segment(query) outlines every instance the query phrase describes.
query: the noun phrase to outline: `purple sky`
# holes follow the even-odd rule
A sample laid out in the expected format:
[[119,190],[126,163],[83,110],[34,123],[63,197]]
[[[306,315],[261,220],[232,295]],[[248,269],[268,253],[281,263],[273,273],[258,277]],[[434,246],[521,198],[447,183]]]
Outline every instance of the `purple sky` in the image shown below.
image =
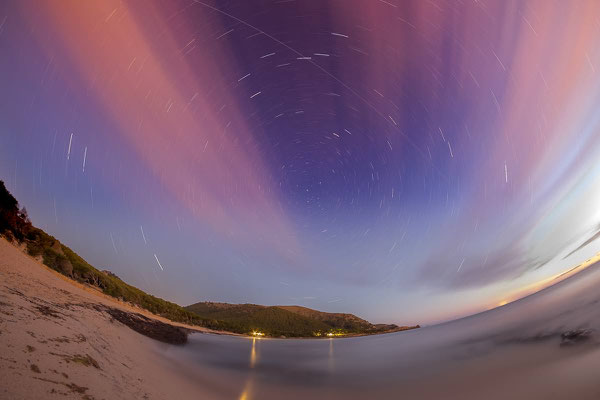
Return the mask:
[[595,1],[445,2],[359,0],[303,1],[32,1],[4,1],[0,6],[0,177],[28,210],[34,223],[63,241],[96,267],[111,270],[134,286],[184,305],[203,300],[273,304],[297,304],[332,312],[352,312],[375,322],[428,323],[487,309],[543,286],[552,278],[598,253],[600,245],[594,241],[569,255],[600,228],[600,40],[600,3]]

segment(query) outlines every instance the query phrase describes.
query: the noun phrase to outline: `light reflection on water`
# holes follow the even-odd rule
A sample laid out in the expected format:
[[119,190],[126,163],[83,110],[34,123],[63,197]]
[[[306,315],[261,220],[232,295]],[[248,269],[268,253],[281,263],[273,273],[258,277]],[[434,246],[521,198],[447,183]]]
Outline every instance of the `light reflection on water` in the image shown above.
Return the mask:
[[256,357],[257,359],[256,350],[256,338],[252,338],[252,346],[250,358],[250,368],[253,368],[256,363]]
[[[570,279],[530,297],[491,311],[456,321],[416,330],[369,337],[292,340],[195,334],[185,347],[169,347],[164,354],[191,373],[199,391],[217,399],[275,399],[326,398],[330,399],[397,398],[401,394],[407,398],[433,398],[458,399],[471,398],[504,399],[508,389],[512,398],[600,398],[600,389],[595,372],[600,366],[600,353],[597,346],[600,329],[600,268],[596,265]],[[589,339],[570,346],[561,346],[561,333],[572,330],[590,330]]]

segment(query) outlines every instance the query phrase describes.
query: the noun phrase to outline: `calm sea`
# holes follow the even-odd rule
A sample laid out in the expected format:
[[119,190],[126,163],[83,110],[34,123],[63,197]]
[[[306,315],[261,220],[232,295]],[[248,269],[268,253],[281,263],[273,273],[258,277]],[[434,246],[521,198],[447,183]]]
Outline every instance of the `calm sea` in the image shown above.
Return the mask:
[[188,345],[161,347],[163,355],[197,386],[202,398],[227,399],[456,399],[600,399],[600,267],[595,265],[571,278],[532,296],[494,310],[452,322],[410,331],[368,337],[300,340],[272,339],[256,339],[204,334],[191,335]]

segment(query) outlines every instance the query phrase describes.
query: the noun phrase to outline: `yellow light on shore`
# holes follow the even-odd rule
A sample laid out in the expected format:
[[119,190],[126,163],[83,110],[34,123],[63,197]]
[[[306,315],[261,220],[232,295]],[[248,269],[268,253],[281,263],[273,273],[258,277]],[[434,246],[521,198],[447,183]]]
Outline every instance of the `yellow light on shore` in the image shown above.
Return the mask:
[[253,331],[252,334],[254,336],[261,337],[259,336],[264,336],[264,333],[263,332]]

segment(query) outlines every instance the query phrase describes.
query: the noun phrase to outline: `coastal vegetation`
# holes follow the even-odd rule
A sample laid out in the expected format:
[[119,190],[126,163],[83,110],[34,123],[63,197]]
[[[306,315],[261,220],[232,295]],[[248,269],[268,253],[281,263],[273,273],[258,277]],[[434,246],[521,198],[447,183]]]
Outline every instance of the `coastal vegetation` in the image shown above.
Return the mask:
[[100,289],[103,293],[132,304],[173,321],[220,330],[231,330],[230,326],[223,322],[201,317],[172,302],[167,301],[146,293],[139,289],[124,282],[114,274],[107,271],[102,271],[92,266],[68,247],[52,236],[40,229],[33,226],[28,217],[25,208],[19,209],[19,203],[6,188],[4,182],[0,181],[0,234],[9,240],[24,244],[27,252],[31,256],[40,258],[45,265],[78,282]]
[[112,272],[97,269],[57,239],[44,231],[32,225],[25,208],[20,209],[18,202],[6,188],[4,182],[0,181],[0,235],[11,241],[24,245],[26,252],[31,256],[37,258],[50,268],[80,283],[89,285],[112,297],[134,305],[175,322],[235,333],[284,337],[320,337],[383,333],[419,327],[399,327],[395,325],[374,325],[351,314],[326,313],[299,306],[266,306],[250,304],[235,304],[202,302],[185,307],[149,294],[125,282]]

